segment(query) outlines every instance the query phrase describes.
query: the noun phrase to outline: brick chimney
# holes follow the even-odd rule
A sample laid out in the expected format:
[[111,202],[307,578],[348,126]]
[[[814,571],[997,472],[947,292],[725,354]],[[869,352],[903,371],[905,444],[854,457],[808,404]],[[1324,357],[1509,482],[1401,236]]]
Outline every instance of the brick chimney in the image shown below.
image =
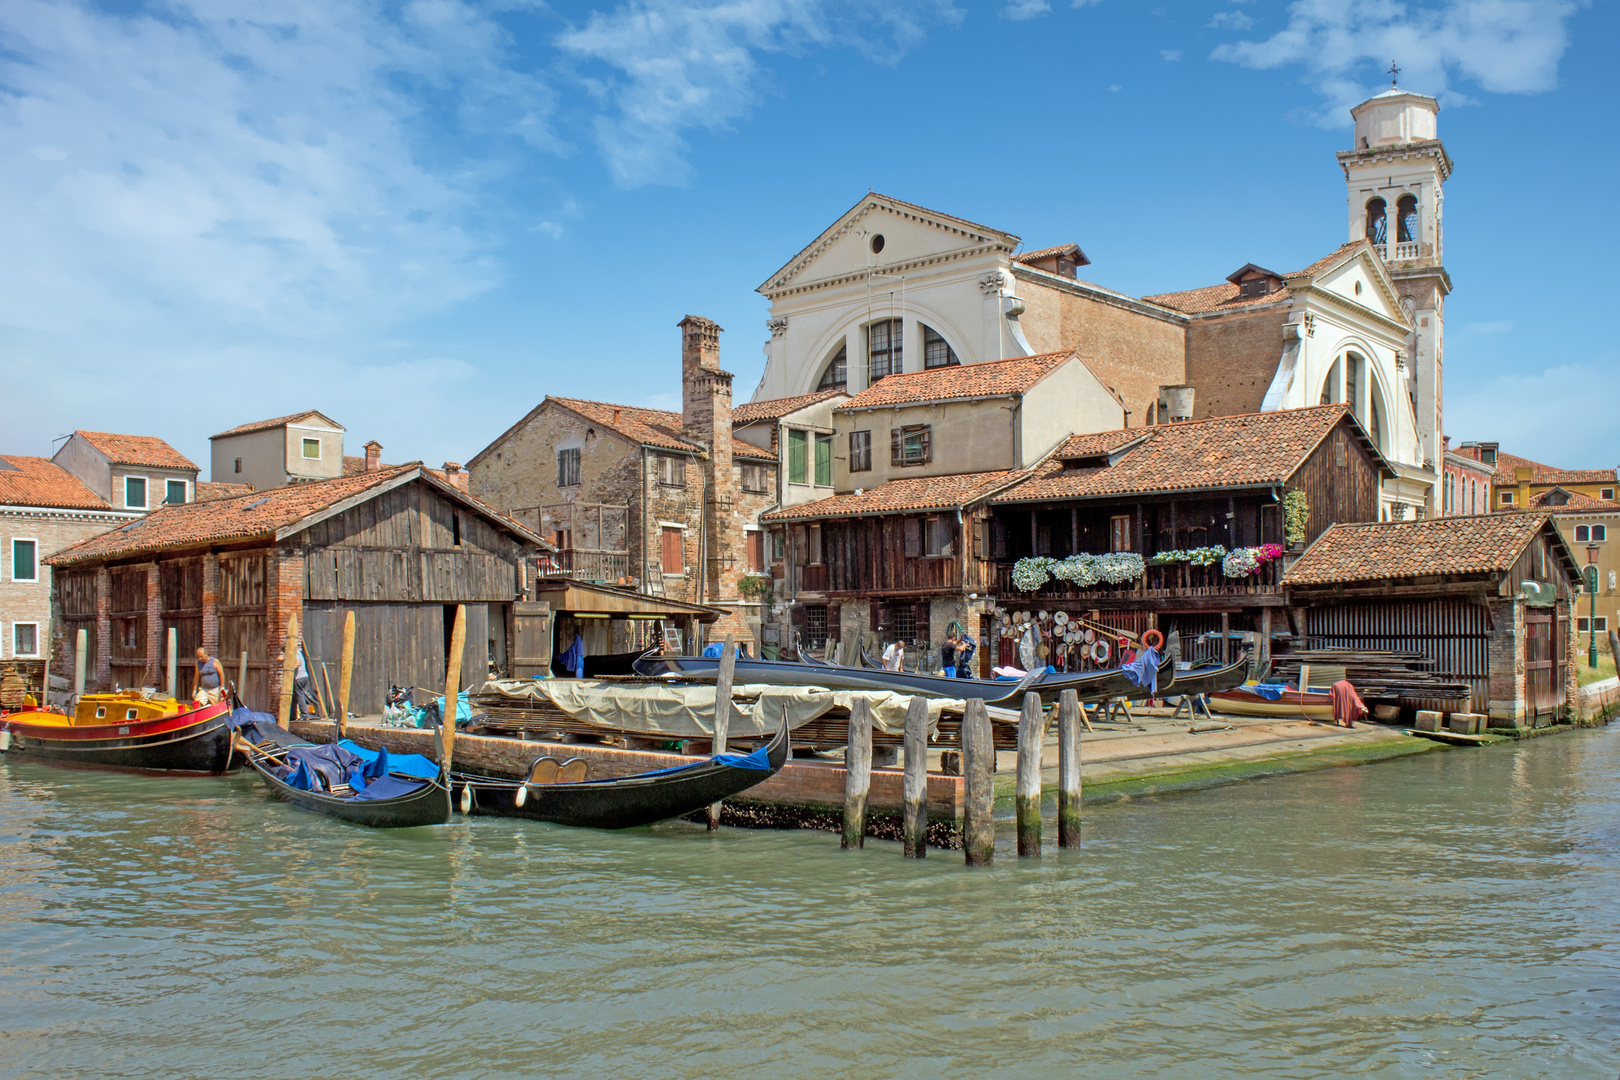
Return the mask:
[[375,472],[380,470],[380,458],[382,446],[378,441],[372,440],[364,444],[365,456],[365,472]]
[[719,363],[719,326],[709,319],[689,315],[678,324],[682,330],[683,435],[707,448],[709,458],[702,464],[706,493],[708,565],[704,570],[706,600],[736,597],[736,580],[743,562],[735,542],[734,518],[739,512],[737,482],[733,472],[731,433],[732,374],[721,370]]
[[464,492],[468,491],[468,476],[462,469],[460,463],[446,461],[443,465],[443,470],[446,481]]

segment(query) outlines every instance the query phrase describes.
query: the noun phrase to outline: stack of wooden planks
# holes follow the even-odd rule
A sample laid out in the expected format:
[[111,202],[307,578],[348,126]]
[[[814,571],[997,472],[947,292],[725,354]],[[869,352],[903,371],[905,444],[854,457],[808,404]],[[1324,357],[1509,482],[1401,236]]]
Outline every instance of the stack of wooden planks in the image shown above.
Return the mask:
[[1467,710],[1472,691],[1471,684],[1431,670],[1434,661],[1418,653],[1336,649],[1317,649],[1272,656],[1270,680],[1297,683],[1301,668],[1307,664],[1312,668],[1311,685],[1318,685],[1317,670],[1323,668],[1342,671],[1364,702],[1394,704],[1410,708],[1437,708],[1441,711]]

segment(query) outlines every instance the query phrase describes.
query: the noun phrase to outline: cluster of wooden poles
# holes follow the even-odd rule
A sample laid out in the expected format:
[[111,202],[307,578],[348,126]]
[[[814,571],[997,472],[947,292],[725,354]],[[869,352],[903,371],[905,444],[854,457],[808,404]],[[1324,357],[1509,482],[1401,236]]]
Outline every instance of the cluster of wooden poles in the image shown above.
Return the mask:
[[[961,739],[962,772],[964,777],[963,848],[967,865],[988,865],[993,861],[995,845],[993,812],[996,759],[987,709],[982,699],[966,700]],[[1017,850],[1020,857],[1039,857],[1043,841],[1042,800],[1042,755],[1048,720],[1037,693],[1025,694],[1018,728],[1017,777],[1015,796]],[[914,695],[909,702],[904,738],[903,849],[906,858],[924,858],[927,850],[927,701]],[[872,719],[869,702],[858,697],[851,710],[845,759],[846,781],[841,847],[862,848],[866,830],[866,814],[872,762]],[[1061,848],[1080,847],[1080,727],[1084,718],[1075,690],[1063,691],[1057,709],[1059,758],[1058,771],[1058,841]]]

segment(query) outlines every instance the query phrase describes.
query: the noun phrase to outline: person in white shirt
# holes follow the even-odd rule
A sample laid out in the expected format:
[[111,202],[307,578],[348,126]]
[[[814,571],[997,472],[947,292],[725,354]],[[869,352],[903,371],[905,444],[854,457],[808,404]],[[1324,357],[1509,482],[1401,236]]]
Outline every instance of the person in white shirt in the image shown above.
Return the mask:
[[893,671],[900,671],[903,667],[905,648],[903,643],[896,641],[888,645],[883,654],[882,658],[885,669]]

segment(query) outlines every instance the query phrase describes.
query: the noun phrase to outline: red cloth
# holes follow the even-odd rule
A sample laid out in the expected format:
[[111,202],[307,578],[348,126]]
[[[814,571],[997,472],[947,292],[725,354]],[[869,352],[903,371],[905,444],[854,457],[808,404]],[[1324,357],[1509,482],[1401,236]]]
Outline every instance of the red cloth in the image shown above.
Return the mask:
[[1354,721],[1363,718],[1368,711],[1352,684],[1346,680],[1339,680],[1329,689],[1334,721],[1342,726],[1351,727]]

